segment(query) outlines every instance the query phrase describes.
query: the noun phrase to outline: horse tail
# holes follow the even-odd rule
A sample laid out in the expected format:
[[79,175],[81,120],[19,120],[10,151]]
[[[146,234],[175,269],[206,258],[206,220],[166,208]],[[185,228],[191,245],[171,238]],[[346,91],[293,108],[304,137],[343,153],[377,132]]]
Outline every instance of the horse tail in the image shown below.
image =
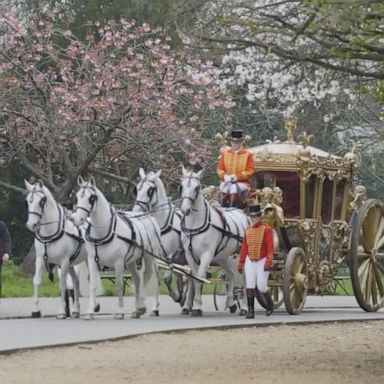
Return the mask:
[[[79,279],[80,289],[80,295],[83,297],[89,297],[89,271],[88,266],[86,261],[85,261],[75,265],[75,270],[77,274]],[[99,273],[97,273],[96,280],[96,295],[99,296],[103,294],[103,288],[101,280]]]
[[159,294],[159,274],[157,264],[154,257],[150,255],[144,255],[144,273],[143,277],[144,281],[145,293],[148,296],[155,296]]

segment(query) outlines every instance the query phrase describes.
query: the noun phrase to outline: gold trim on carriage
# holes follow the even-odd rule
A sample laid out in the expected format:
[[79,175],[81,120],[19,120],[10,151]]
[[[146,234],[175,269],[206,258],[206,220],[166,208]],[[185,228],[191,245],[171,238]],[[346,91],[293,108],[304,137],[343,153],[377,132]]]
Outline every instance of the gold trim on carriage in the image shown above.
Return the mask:
[[352,194],[351,189],[356,169],[356,155],[357,145],[353,144],[352,149],[342,157],[327,152],[309,145],[312,136],[303,131],[298,137],[299,141],[295,142],[296,121],[290,117],[285,124],[287,135],[286,141],[272,140],[262,145],[248,148],[253,154],[256,170],[252,177],[251,191],[248,198],[251,203],[260,202],[264,210],[264,218],[274,229],[275,253],[273,267],[269,280],[269,285],[276,309],[284,302],[287,310],[291,314],[299,314],[303,308],[307,294],[325,294],[335,278],[341,265],[349,266],[354,294],[361,308],[367,311],[376,311],[384,305],[384,205],[380,200],[366,198],[366,188],[358,185]]

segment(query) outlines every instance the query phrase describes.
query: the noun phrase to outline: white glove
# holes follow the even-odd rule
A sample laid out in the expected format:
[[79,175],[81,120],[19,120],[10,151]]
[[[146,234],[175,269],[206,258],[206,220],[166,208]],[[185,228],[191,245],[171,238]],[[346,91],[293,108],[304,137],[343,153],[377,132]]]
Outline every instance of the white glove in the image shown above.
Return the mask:
[[9,254],[7,253],[5,253],[2,258],[3,261],[5,262],[9,260]]
[[224,182],[229,182],[233,179],[231,179],[231,175],[229,175],[225,174],[224,177]]
[[234,175],[229,176],[231,177],[231,181],[230,179],[231,182],[236,182],[237,181],[237,177]]

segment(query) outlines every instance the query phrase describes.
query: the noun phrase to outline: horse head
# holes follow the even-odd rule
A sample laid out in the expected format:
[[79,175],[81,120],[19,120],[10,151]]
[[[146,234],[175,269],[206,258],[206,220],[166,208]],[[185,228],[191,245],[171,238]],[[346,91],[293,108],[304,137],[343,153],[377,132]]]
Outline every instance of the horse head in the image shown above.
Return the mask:
[[28,193],[26,199],[26,203],[28,214],[28,218],[26,224],[27,228],[32,232],[36,233],[40,229],[41,221],[44,215],[47,204],[47,198],[51,197],[50,193],[41,180],[40,180],[34,184],[29,183],[27,180],[24,180],[26,188]]
[[179,194],[182,201],[181,206],[181,210],[184,215],[187,216],[191,214],[193,207],[196,201],[200,195],[201,182],[201,178],[203,173],[203,169],[202,169],[196,173],[192,171],[186,170],[182,165],[182,177],[181,182],[179,186]]
[[96,205],[98,196],[97,191],[95,180],[93,176],[90,177],[88,181],[86,181],[79,175],[77,180],[79,188],[78,192],[76,194],[77,204],[76,202],[76,207],[70,218],[76,225],[82,225],[90,214]]
[[163,191],[164,188],[160,179],[161,171],[155,172],[150,171],[147,175],[142,167],[139,170],[140,179],[139,183],[135,186],[133,191],[136,196],[135,205],[134,203],[133,211],[150,211],[159,201],[159,189],[161,186]]

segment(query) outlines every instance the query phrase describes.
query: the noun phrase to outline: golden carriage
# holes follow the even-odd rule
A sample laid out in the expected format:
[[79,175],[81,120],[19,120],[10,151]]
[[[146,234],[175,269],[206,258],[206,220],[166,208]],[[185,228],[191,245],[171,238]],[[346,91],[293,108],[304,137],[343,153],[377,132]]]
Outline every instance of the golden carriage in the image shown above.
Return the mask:
[[382,307],[384,302],[384,205],[380,200],[366,198],[365,188],[359,185],[352,194],[351,187],[356,168],[356,147],[343,157],[336,156],[309,145],[310,136],[304,133],[299,136],[299,143],[294,142],[295,121],[289,120],[286,125],[287,140],[283,142],[275,140],[259,146],[249,148],[253,154],[256,166],[256,171],[252,179],[253,194],[249,197],[259,201],[264,208],[264,219],[273,226],[275,233],[275,254],[269,284],[276,308],[284,302],[287,310],[291,314],[299,314],[303,308],[307,294],[325,294],[336,276],[340,266],[344,263],[349,266],[352,285],[355,297],[361,308],[367,311],[376,311]]

